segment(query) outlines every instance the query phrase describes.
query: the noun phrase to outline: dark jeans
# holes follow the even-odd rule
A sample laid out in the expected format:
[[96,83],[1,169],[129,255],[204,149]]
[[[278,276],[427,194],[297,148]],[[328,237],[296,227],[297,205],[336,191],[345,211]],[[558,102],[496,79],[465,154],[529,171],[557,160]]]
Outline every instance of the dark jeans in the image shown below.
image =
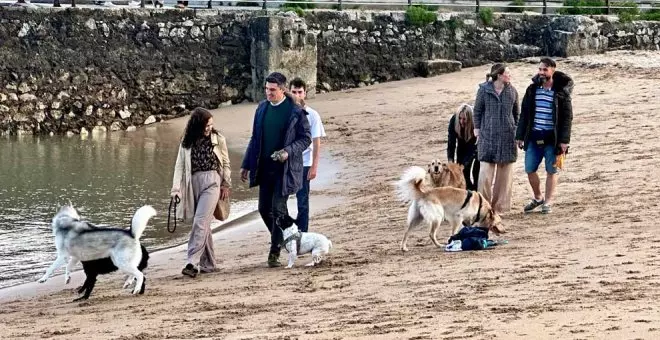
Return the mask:
[[260,173],[259,186],[259,198],[258,209],[261,216],[271,235],[271,241],[270,254],[275,254],[279,255],[283,239],[281,226],[283,217],[288,215],[288,209],[287,204],[288,196],[282,196],[282,174],[277,172]]
[[298,212],[297,219],[297,225],[300,232],[307,232],[309,223],[309,204],[310,182],[308,179],[308,174],[311,167],[304,167],[303,172],[303,185],[301,189],[296,193]]

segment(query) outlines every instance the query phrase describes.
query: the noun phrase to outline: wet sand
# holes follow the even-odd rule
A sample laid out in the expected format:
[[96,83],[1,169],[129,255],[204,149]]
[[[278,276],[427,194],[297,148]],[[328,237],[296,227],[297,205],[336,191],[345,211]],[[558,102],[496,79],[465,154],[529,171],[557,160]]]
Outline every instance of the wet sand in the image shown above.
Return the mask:
[[[146,295],[135,297],[120,289],[123,282],[118,276],[102,276],[89,302],[69,303],[75,297],[71,287],[57,286],[53,292],[3,303],[0,312],[0,338],[134,339],[191,338],[226,339],[490,339],[657,339],[660,335],[659,291],[660,266],[656,223],[660,181],[652,177],[660,163],[658,156],[660,124],[658,78],[660,69],[648,61],[660,59],[660,52],[617,53],[558,62],[561,69],[575,78],[573,136],[565,170],[560,175],[559,190],[552,215],[522,214],[522,208],[531,194],[523,168],[523,153],[514,167],[514,211],[503,216],[509,232],[502,237],[510,243],[487,251],[446,253],[432,245],[425,229],[414,233],[409,241],[410,253],[402,254],[399,250],[407,209],[394,199],[391,185],[409,165],[424,165],[434,158],[445,159],[447,121],[460,102],[473,100],[479,82],[483,81],[488,65],[427,79],[414,79],[318,96],[309,103],[321,113],[328,135],[325,144],[333,157],[342,158],[342,168],[328,188],[314,191],[311,198],[343,196],[337,205],[315,212],[310,228],[331,237],[334,247],[330,259],[318,269],[301,267],[310,257],[300,258],[293,269],[268,269],[265,263],[269,235],[257,219],[251,227],[232,228],[217,234],[216,252],[222,271],[190,279],[180,276],[180,251],[156,258],[150,271]],[[234,120],[237,137],[246,138],[254,106],[244,105],[218,110],[216,122]],[[514,84],[522,95],[537,65],[523,62],[511,64]],[[446,224],[440,230],[440,239],[450,236]]]

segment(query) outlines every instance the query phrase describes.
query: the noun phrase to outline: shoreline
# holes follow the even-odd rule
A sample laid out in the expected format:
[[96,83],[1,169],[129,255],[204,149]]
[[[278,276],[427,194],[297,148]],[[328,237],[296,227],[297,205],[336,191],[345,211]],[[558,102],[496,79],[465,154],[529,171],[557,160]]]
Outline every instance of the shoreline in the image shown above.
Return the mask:
[[[72,271],[70,284],[63,284],[63,266],[43,284],[35,281],[7,287],[0,289],[0,303],[10,303],[18,301],[45,297],[51,294],[69,291],[73,292],[75,288],[82,284],[84,280],[84,273],[81,269]],[[221,247],[225,244],[241,240],[242,235],[253,233],[265,232],[265,227],[257,211],[252,211],[224,224],[213,230],[214,247]],[[149,265],[145,272],[145,277],[149,275],[149,279],[160,278],[170,274],[169,270],[174,267],[179,274],[185,263],[187,244],[184,243],[150,252]],[[310,199],[310,219],[315,215],[341,203],[342,199],[335,196],[313,195]],[[114,286],[121,288],[122,280],[118,279],[121,273],[117,272],[99,276],[99,283],[111,281]],[[289,199],[288,204],[290,214],[297,213],[295,199]],[[222,267],[222,261],[218,259],[219,267]],[[268,253],[265,247],[262,252]],[[283,255],[281,260],[287,256]],[[94,293],[90,298],[94,297]]]

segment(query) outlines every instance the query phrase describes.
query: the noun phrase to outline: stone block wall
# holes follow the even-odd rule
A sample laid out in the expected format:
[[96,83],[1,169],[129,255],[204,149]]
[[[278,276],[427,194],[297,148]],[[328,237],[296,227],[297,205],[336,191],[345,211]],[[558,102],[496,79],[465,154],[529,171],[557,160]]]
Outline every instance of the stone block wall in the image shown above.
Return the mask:
[[247,32],[251,13],[238,11],[216,12],[192,16],[192,12],[159,11],[135,9],[127,10],[44,9],[28,10],[0,9],[0,129],[6,132],[63,133],[67,131],[78,133],[95,128],[117,130],[137,125],[148,124],[195,106],[216,107],[221,103],[242,101],[251,82],[250,47]]

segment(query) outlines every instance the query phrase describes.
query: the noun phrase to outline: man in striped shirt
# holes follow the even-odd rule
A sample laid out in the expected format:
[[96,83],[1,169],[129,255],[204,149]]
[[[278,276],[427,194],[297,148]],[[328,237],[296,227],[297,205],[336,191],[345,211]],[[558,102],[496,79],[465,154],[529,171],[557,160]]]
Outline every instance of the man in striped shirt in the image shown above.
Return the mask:
[[[566,74],[556,70],[556,62],[549,58],[542,58],[539,65],[538,74],[532,78],[532,83],[527,89],[522,101],[521,113],[516,132],[516,142],[520,148],[525,150],[525,169],[534,194],[533,198],[524,208],[524,212],[530,212],[541,206],[541,213],[551,213],[552,202],[558,179],[557,169],[554,165],[556,160],[556,156],[567,152],[570,140],[572,117],[572,107],[571,94],[573,87],[573,80]],[[538,168],[543,159],[547,175],[545,187],[545,198],[541,192],[540,185],[540,179],[537,173]]]

